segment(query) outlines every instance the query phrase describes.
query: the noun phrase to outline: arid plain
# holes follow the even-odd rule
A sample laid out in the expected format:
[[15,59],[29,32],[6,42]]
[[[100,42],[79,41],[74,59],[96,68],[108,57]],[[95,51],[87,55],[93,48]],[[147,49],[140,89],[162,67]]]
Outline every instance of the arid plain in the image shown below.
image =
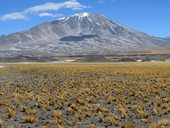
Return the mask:
[[62,64],[18,64],[2,65],[6,67],[0,68],[0,127],[5,128],[34,128],[32,127],[45,128],[69,127],[90,128],[106,127],[115,128],[141,128],[139,127],[159,128],[162,126],[170,127],[170,62],[140,62],[142,63],[133,62],[131,63],[84,63]]

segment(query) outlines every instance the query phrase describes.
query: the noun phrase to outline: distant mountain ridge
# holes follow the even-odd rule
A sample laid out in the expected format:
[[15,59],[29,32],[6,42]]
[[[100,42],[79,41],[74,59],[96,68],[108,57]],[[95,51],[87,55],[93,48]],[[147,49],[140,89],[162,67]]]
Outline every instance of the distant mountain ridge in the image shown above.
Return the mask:
[[111,20],[102,15],[97,14],[85,13],[80,13],[82,14],[77,14],[67,17],[62,18],[52,22],[46,22],[25,31],[7,35],[5,36],[0,36],[0,51],[7,51],[16,52],[22,53],[26,51],[35,52],[40,52],[52,54],[60,56],[61,55],[90,55],[88,54],[102,55],[120,53],[151,53],[154,51],[170,50],[170,38],[161,38],[148,35],[142,32],[139,32]]

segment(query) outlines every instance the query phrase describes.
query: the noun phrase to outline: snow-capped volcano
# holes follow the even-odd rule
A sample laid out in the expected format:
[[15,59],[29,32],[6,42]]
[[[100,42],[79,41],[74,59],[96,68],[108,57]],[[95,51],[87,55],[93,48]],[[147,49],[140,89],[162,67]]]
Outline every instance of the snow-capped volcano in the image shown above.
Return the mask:
[[153,49],[170,49],[170,43],[167,39],[150,36],[146,34],[129,28],[103,16],[103,15],[87,13],[80,13],[82,14],[77,14],[62,18],[52,22],[46,22],[32,28],[23,32],[16,33],[5,36],[0,36],[0,51],[4,50],[5,51],[9,50],[14,51],[43,51],[56,53],[58,55],[67,55],[102,54],[112,54],[120,52],[152,52]]

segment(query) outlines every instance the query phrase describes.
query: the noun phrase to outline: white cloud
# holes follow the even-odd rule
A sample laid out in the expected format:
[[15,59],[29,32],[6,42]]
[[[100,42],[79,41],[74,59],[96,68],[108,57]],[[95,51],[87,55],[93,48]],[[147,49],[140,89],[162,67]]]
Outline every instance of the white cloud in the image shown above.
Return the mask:
[[61,14],[53,14],[48,12],[51,11],[57,11],[61,9],[65,9],[78,10],[89,8],[90,8],[90,6],[86,6],[81,4],[81,3],[76,0],[69,0],[64,2],[58,3],[52,3],[54,2],[47,3],[40,5],[34,6],[26,9],[21,12],[17,12],[6,14],[2,16],[0,16],[0,20],[2,21],[3,19],[3,21],[8,20],[16,20],[20,19],[25,20],[30,15],[36,15],[41,17],[48,16],[55,17]]
[[54,14],[45,12],[43,13],[38,14],[39,17],[60,17],[64,15],[60,14]]
[[90,7],[88,6],[83,5],[76,0],[71,0],[61,3],[54,3],[50,2],[52,3],[47,3],[40,5],[29,8],[24,11],[26,13],[35,13],[45,11],[56,11],[63,8],[68,8],[74,10],[78,10],[88,8]]
[[91,8],[92,7],[83,5],[76,0],[72,0],[65,2],[63,5],[63,7],[68,8],[70,8],[74,10],[79,10],[87,8]]
[[26,20],[27,18],[24,14],[17,12],[13,12],[15,13],[6,14],[2,16],[0,16],[0,20],[2,21],[11,20]]
[[54,14],[50,13],[41,13],[37,15],[40,17],[56,17]]

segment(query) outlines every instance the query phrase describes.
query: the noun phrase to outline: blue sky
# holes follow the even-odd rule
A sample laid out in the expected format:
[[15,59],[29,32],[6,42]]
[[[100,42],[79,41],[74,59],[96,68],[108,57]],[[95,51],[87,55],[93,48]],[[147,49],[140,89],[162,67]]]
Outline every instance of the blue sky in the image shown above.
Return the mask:
[[170,36],[170,0],[0,0],[0,35],[21,31],[28,29],[43,22],[57,20],[55,19],[59,18],[77,13],[87,12],[96,13],[102,14],[112,19],[132,28],[152,35],[159,36],[163,37]]

